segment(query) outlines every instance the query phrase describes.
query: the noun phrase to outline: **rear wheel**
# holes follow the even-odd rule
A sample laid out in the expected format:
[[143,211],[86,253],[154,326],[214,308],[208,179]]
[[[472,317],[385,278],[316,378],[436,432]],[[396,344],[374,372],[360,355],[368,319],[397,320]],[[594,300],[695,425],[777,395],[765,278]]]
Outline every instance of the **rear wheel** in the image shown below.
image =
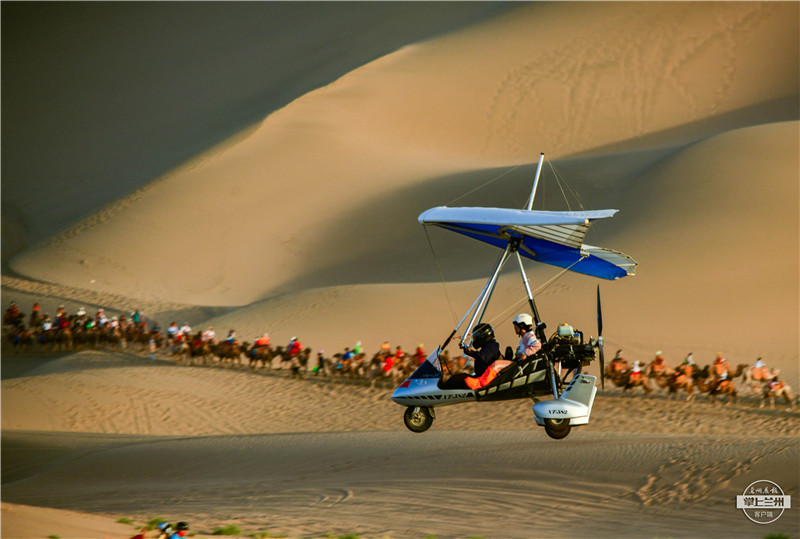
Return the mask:
[[408,406],[404,414],[404,421],[407,428],[414,432],[424,432],[433,424],[433,415],[428,407],[420,407]]
[[544,418],[544,427],[547,434],[554,439],[562,439],[568,435],[571,432],[570,419],[562,419]]

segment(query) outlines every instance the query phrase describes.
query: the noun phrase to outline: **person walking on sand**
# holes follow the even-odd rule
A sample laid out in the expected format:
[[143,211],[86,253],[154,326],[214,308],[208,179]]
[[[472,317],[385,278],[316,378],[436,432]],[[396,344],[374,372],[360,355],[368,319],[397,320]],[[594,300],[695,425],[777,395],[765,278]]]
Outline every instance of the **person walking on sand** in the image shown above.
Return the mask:
[[168,539],[173,532],[170,522],[161,522],[156,529],[157,532],[156,539]]
[[175,531],[173,534],[169,536],[169,539],[179,539],[184,537],[188,535],[189,525],[185,522],[178,522],[176,526]]

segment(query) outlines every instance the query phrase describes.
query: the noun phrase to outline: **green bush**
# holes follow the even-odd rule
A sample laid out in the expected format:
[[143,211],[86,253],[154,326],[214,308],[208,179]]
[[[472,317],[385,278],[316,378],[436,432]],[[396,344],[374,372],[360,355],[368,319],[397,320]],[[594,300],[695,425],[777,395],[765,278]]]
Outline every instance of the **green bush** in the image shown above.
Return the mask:
[[212,535],[241,535],[241,530],[235,525],[230,525],[225,527],[216,529],[212,533]]
[[122,524],[126,524],[133,525],[134,523],[131,518],[125,517],[121,517],[115,522]]
[[160,523],[165,522],[167,520],[161,517],[154,517],[156,518],[151,518],[148,522],[146,526],[147,530],[152,530],[156,528]]

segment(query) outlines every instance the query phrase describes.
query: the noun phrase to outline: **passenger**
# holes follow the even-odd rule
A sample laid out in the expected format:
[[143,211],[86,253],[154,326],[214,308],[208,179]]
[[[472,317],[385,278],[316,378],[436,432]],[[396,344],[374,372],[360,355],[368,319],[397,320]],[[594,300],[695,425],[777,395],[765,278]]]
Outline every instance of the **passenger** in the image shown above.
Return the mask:
[[520,342],[514,355],[514,359],[518,360],[522,360],[537,353],[542,347],[541,343],[537,338],[533,329],[533,320],[531,315],[525,313],[521,313],[514,318],[513,323],[515,332],[520,338]]
[[356,342],[353,350],[355,355],[361,355],[363,352],[363,345],[361,341],[356,341]]
[[234,329],[230,329],[227,335],[226,340],[227,343],[233,345],[231,344],[235,344],[238,342],[238,338]]

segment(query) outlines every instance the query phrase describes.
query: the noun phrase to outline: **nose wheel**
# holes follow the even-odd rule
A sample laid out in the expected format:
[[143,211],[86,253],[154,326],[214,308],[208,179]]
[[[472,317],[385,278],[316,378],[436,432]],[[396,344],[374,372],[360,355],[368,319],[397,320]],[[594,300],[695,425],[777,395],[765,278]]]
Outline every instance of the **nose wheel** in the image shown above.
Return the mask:
[[570,432],[571,428],[569,419],[564,419],[560,418],[556,419],[552,418],[544,418],[544,427],[547,435],[554,439],[564,439]]
[[426,407],[420,407],[408,406],[404,414],[404,421],[407,428],[414,432],[420,433],[425,431],[433,424],[434,416],[432,408]]

